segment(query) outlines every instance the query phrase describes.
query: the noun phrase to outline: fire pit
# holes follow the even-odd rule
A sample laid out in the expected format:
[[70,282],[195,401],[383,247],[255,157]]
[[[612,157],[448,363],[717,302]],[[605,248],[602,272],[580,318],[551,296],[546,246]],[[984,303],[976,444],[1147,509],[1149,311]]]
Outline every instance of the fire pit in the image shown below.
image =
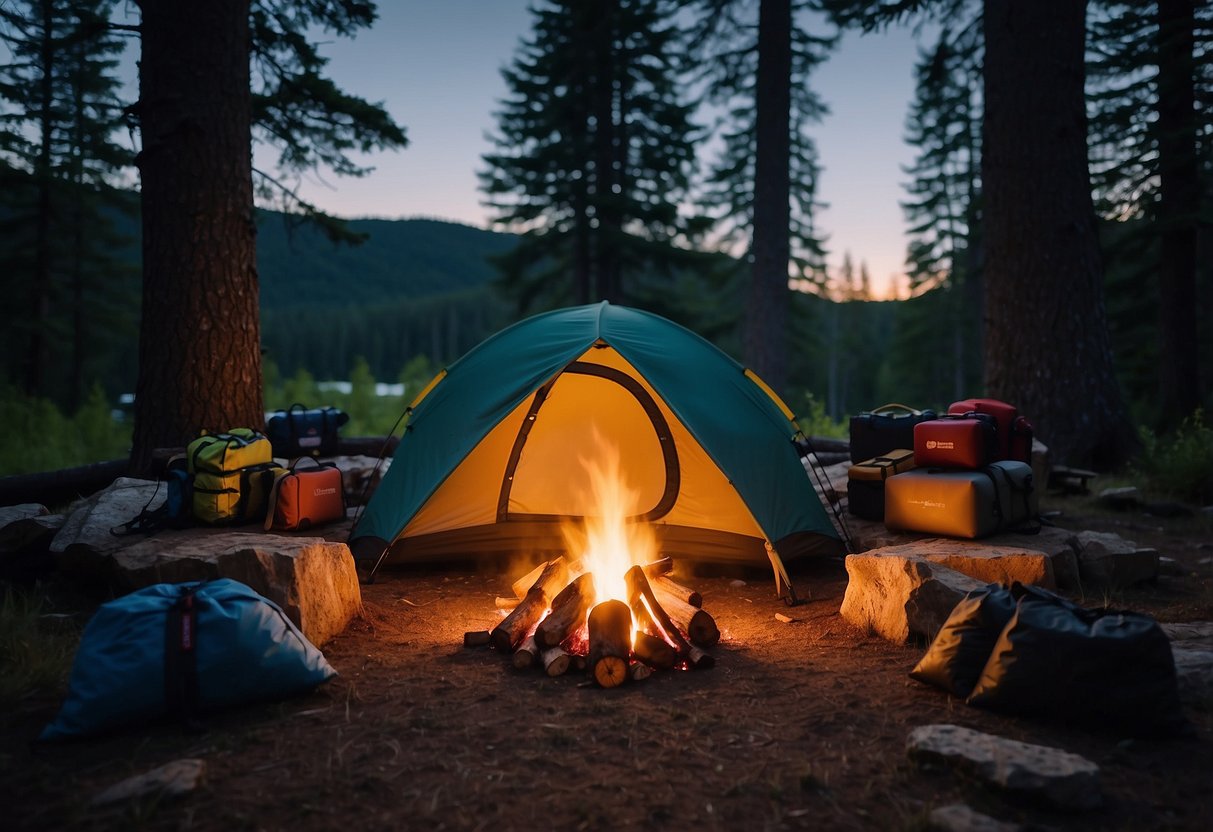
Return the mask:
[[636,497],[620,471],[618,453],[606,453],[600,461],[583,461],[599,512],[579,524],[569,524],[563,529],[569,555],[547,560],[512,585],[518,602],[495,628],[465,633],[465,647],[489,644],[500,653],[511,655],[514,666],[520,669],[539,664],[548,675],[559,676],[573,667],[585,670],[598,685],[608,688],[647,677],[655,670],[712,668],[715,659],[705,650],[718,642],[721,635],[712,616],[701,608],[701,595],[669,578],[673,560],[657,556],[656,535],[649,524],[636,520],[632,510]]

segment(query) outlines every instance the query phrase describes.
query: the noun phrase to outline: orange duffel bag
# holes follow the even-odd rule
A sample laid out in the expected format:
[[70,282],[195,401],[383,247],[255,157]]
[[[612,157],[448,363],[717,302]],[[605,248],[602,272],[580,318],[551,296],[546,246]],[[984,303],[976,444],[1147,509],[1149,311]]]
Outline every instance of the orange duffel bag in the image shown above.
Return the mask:
[[[341,471],[332,463],[322,463],[310,457],[301,457],[292,464],[290,469],[275,480],[265,523],[265,529],[285,531],[306,530],[314,526],[346,518],[346,509]],[[296,471],[296,465],[305,460],[309,460],[317,466]]]

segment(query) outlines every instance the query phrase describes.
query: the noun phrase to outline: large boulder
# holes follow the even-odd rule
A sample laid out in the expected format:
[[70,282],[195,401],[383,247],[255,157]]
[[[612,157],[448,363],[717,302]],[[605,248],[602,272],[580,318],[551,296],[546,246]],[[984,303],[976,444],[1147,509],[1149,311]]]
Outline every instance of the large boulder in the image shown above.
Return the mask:
[[1082,582],[1088,588],[1118,588],[1156,579],[1159,573],[1159,556],[1157,550],[1140,548],[1132,541],[1127,540],[1114,533],[1083,531],[1076,534],[1074,540]]
[[162,504],[166,496],[166,488],[153,481],[119,477],[110,486],[72,505],[65,521],[50,544],[50,550],[64,566],[72,567],[74,555],[83,554],[86,562],[93,557],[112,553],[130,544],[133,538],[115,535],[113,531],[135,518],[144,510],[154,510]]
[[120,589],[129,591],[157,583],[212,579],[222,577],[237,580],[279,605],[310,641],[318,645],[341,633],[361,608],[361,596],[352,556],[346,545],[317,538],[245,532],[161,535],[138,542],[109,555],[112,579]]
[[1053,589],[1056,585],[1051,557],[1045,552],[1029,548],[995,545],[980,541],[959,540],[947,538],[930,538],[868,551],[868,555],[917,557],[948,567],[985,583],[998,583],[1009,586],[1014,581]]
[[994,545],[1027,549],[1044,553],[1051,562],[1056,585],[1063,589],[1079,589],[1081,585],[1073,532],[1053,526],[1043,525],[1034,533],[1016,532],[1001,533],[987,538],[982,542]]
[[908,754],[915,760],[942,763],[972,774],[988,784],[1019,798],[1026,798],[1064,810],[1085,810],[1098,808],[1102,804],[1099,767],[1087,759],[1060,749],[1016,741],[954,725],[924,725],[912,730],[907,741]]
[[860,554],[848,556],[845,562],[849,580],[840,611],[845,619],[861,629],[869,630],[894,643],[904,643],[914,636],[932,640],[957,603],[969,592],[985,588],[986,584],[949,568],[918,557],[899,555]]

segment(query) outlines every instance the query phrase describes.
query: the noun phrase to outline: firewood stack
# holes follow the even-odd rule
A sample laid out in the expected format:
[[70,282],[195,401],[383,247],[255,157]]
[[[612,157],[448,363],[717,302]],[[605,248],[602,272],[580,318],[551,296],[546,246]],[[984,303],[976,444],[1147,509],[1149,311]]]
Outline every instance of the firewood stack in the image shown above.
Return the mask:
[[[524,669],[538,664],[548,676],[560,676],[572,668],[585,670],[598,685],[608,688],[646,677],[656,670],[711,668],[715,660],[706,650],[717,643],[721,635],[713,617],[703,609],[701,594],[668,578],[673,563],[668,557],[643,566],[633,566],[625,575],[628,599],[598,601],[593,574],[570,566],[563,557],[544,563],[512,585],[519,603],[493,630],[466,632],[464,642],[468,648],[491,644],[498,652],[509,655],[515,668]],[[633,640],[633,621],[637,630]]]

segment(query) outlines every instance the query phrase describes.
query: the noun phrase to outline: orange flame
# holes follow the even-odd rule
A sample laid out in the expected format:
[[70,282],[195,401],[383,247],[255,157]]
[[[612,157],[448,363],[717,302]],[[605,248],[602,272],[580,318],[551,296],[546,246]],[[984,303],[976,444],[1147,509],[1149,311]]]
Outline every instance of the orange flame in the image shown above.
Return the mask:
[[587,472],[590,499],[587,504],[595,507],[593,514],[586,513],[584,528],[568,523],[563,530],[571,557],[575,562],[580,556],[583,570],[592,572],[597,589],[597,604],[612,598],[627,603],[627,592],[624,575],[631,566],[657,559],[657,540],[650,524],[628,519],[640,513],[639,490],[630,487],[622,467],[618,447],[594,432],[591,446],[598,450],[594,458],[581,457],[580,462]]

